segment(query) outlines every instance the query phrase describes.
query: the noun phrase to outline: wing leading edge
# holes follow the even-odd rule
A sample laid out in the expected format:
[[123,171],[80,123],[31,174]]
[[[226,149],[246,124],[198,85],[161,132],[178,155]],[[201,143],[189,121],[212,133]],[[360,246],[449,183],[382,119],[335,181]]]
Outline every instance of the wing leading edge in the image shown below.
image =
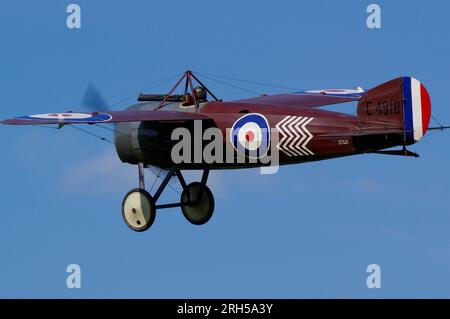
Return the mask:
[[242,102],[254,104],[271,104],[306,107],[318,107],[328,105],[350,102],[355,101],[359,101],[365,92],[363,89],[359,88],[355,90],[343,89],[331,89],[307,91],[292,93],[281,94],[262,96],[253,98],[238,100],[234,102]]
[[110,123],[125,122],[148,121],[166,121],[189,120],[202,120],[211,119],[208,116],[198,113],[170,111],[164,111],[114,111],[102,113],[98,112],[87,113],[77,112],[51,113],[28,115],[4,120],[0,123],[7,125],[31,125],[54,124],[62,125],[69,124],[87,124]]

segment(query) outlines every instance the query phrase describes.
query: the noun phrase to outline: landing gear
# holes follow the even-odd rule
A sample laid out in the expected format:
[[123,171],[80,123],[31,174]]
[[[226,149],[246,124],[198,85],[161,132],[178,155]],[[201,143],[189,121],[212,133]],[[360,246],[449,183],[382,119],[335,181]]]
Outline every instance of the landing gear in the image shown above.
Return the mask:
[[197,182],[192,182],[194,183],[189,184],[186,189],[182,192],[180,203],[187,203],[187,205],[182,205],[181,209],[184,216],[189,222],[195,225],[202,225],[209,221],[213,214],[214,208],[214,198],[212,193],[209,188],[205,184],[202,189],[201,183]]
[[[213,214],[214,208],[214,198],[212,192],[206,185],[209,173],[208,169],[204,171],[202,177],[201,182],[194,182],[187,185],[180,171],[174,167],[169,171],[156,192],[153,197],[145,190],[144,177],[144,167],[141,162],[138,166],[139,172],[139,188],[134,189],[127,193],[122,204],[122,215],[127,226],[134,231],[141,232],[146,230],[151,227],[155,219],[157,210],[167,208],[180,207],[185,218],[191,223],[195,225],[202,225],[209,221]],[[176,175],[183,189],[179,203],[175,203],[155,205],[171,178]]]
[[127,193],[122,203],[122,215],[126,224],[130,228],[135,231],[140,232],[147,230],[153,224],[156,214],[156,209],[154,201],[151,195],[145,190],[140,188],[136,188]]

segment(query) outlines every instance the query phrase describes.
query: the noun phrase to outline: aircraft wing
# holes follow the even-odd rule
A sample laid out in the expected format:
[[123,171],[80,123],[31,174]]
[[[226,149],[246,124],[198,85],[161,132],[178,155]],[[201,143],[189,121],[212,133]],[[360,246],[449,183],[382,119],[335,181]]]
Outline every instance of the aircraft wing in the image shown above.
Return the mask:
[[189,120],[203,120],[211,118],[203,114],[187,112],[167,111],[157,110],[159,111],[140,111],[126,110],[124,111],[98,112],[87,113],[81,112],[49,113],[29,115],[8,119],[1,121],[2,124],[11,125],[31,125],[54,124],[62,125],[69,124],[87,124],[110,123],[124,122],[147,121],[166,121]]
[[360,88],[355,90],[343,89],[330,89],[306,91],[292,93],[272,95],[262,96],[254,98],[242,99],[234,102],[239,102],[257,104],[271,104],[295,106],[306,107],[317,107],[334,104],[356,101],[360,100],[365,91]]

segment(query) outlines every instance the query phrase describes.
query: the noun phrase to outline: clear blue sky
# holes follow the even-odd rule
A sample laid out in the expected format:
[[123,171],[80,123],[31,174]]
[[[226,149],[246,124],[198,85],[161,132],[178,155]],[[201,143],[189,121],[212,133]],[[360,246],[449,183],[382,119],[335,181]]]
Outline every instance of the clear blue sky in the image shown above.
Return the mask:
[[[59,131],[42,128],[18,127],[1,127],[1,148],[0,297],[363,297],[450,297],[450,149],[450,135],[443,133],[428,137],[410,148],[422,155],[419,159],[369,155],[284,167],[275,175],[260,176],[258,170],[213,172],[210,185],[216,196],[216,215],[206,226],[198,227],[188,224],[177,209],[160,212],[151,230],[140,234],[130,231],[123,222],[120,211],[123,195],[137,184],[135,168],[119,162],[113,147],[69,127]],[[83,91],[92,79],[108,98],[127,89],[136,90],[155,80],[187,69],[304,89],[362,86],[368,88],[401,75],[415,76],[427,86],[432,99],[432,113],[443,122],[450,123],[448,96],[450,89],[450,45],[448,38],[450,4],[444,1],[375,1],[382,7],[382,30],[369,30],[366,26],[368,1],[143,1],[75,1],[82,7],[82,30],[69,30],[65,26],[67,1],[6,1],[0,4],[1,118],[25,114],[79,109]],[[373,262],[382,267],[382,289],[370,291],[366,286],[366,267]],[[78,263],[82,271],[82,289],[66,289],[66,265]],[[211,83],[211,87],[224,99],[245,97],[249,94]],[[168,188],[164,200],[178,199],[178,195]],[[120,110],[134,101],[128,100],[115,107]],[[147,183],[151,184],[152,176],[147,173]]]

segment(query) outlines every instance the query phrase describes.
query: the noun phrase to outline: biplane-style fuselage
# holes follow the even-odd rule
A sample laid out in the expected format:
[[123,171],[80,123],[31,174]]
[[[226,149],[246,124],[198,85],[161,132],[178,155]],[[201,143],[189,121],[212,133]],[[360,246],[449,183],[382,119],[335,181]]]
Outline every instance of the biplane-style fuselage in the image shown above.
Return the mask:
[[[377,151],[396,146],[406,146],[418,141],[426,132],[430,115],[430,100],[427,92],[417,80],[409,78],[398,78],[366,93],[314,93],[286,94],[229,102],[215,101],[205,103],[195,114],[201,122],[202,132],[211,127],[219,128],[223,137],[223,155],[229,148],[235,148],[234,158],[245,156],[246,144],[252,141],[245,140],[260,135],[259,145],[266,144],[270,151],[278,151],[278,161],[280,165],[306,162]],[[134,164],[141,162],[165,168],[169,168],[174,165],[171,152],[174,143],[171,134],[175,128],[183,126],[193,132],[194,127],[193,120],[176,119],[151,123],[120,123],[116,130],[116,147],[122,161]],[[225,154],[222,160],[211,163],[203,161],[195,161],[193,154],[191,160],[178,164],[181,169],[214,169],[252,167],[264,165],[261,161],[226,161]],[[321,109],[319,106],[358,101],[357,114],[353,115]],[[412,117],[419,107],[420,125],[416,124],[415,129],[420,130],[420,134],[408,132],[405,126],[408,116]],[[421,91],[415,96],[416,100],[405,100],[403,90],[411,83],[417,83]],[[144,110],[155,108],[155,103],[145,103],[130,108]],[[247,130],[241,135],[246,139],[239,142],[239,133],[241,129]],[[244,128],[235,126],[240,121],[244,122]],[[257,134],[266,129],[270,134]],[[171,107],[177,108],[179,103],[172,103]],[[404,111],[405,107],[410,108],[409,112]],[[203,140],[202,148],[208,142]],[[127,135],[122,132],[135,132]],[[235,141],[229,134],[235,135]]]

